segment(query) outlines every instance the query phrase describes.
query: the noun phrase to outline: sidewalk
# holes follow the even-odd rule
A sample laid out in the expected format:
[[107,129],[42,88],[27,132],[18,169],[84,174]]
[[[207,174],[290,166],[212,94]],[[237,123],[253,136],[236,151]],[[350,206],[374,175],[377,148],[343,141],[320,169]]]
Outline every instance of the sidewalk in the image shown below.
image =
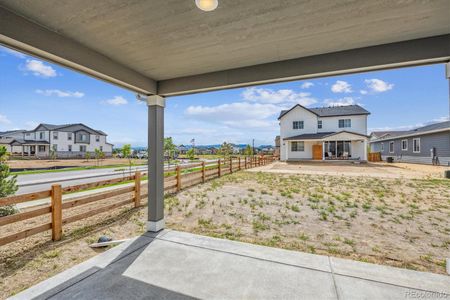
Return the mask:
[[188,299],[381,299],[450,299],[450,277],[448,276],[402,269],[324,256],[273,248],[174,231],[165,230],[157,234],[147,233],[101,254],[38,284],[12,297],[11,299]]

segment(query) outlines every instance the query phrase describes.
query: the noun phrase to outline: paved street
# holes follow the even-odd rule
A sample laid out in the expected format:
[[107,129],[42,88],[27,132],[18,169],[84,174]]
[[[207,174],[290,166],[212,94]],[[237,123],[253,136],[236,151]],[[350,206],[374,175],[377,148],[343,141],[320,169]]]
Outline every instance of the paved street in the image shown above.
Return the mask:
[[[16,194],[22,194],[35,192],[50,189],[52,184],[59,183],[64,187],[111,179],[119,178],[129,176],[129,168],[125,166],[114,168],[95,169],[76,171],[54,172],[36,174],[20,175],[17,178],[17,182],[19,186],[19,189]],[[130,168],[132,173],[138,170],[143,172],[147,171],[147,166],[138,166]],[[198,163],[183,163],[182,166],[187,166]],[[168,165],[165,165],[165,169],[167,169]],[[173,168],[173,165],[169,166]],[[210,162],[215,162],[214,160]]]

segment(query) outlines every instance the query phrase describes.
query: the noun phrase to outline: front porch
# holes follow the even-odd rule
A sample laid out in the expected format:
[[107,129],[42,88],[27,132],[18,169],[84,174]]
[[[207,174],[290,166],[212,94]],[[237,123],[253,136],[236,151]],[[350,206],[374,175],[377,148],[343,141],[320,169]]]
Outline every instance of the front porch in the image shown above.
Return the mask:
[[101,254],[32,287],[12,297],[11,299],[66,299],[82,297],[88,299],[228,299],[357,299],[366,298],[398,299],[416,296],[422,298],[434,295],[447,298],[450,293],[450,280],[448,276],[396,268],[325,256],[285,250],[202,236],[175,231],[164,230],[158,233],[147,233]]
[[336,133],[305,134],[284,139],[285,161],[307,160],[318,160],[327,161],[344,160],[367,161],[367,136],[356,133],[343,131]]

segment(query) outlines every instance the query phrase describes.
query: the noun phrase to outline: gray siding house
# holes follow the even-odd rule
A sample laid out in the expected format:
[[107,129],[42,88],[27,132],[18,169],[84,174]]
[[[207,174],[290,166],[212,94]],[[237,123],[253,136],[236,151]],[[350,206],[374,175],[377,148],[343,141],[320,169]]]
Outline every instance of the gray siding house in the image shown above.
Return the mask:
[[93,129],[81,123],[74,124],[56,125],[41,123],[33,130],[19,130],[4,132],[0,132],[0,145],[6,146],[8,152],[16,156],[22,156],[43,158],[48,157],[53,153],[59,158],[84,158],[88,152],[93,156],[97,148],[101,151],[108,157],[112,155],[113,144],[107,142],[107,135],[103,131]]
[[394,161],[416,163],[433,164],[433,156],[440,165],[450,165],[450,121],[433,124],[407,131],[397,131],[373,132],[371,135],[372,139],[370,141],[371,152],[380,152],[384,161],[388,157],[392,157]]

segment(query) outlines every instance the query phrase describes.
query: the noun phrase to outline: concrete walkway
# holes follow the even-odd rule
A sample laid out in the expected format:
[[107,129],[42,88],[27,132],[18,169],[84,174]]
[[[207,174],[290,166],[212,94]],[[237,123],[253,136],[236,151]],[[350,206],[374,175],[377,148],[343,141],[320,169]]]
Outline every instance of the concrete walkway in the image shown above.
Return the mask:
[[446,276],[370,264],[348,260],[260,246],[179,232],[166,230],[156,234],[147,233],[101,254],[18,294],[10,299],[185,299],[190,298],[213,299],[418,299],[450,299],[450,277]]

